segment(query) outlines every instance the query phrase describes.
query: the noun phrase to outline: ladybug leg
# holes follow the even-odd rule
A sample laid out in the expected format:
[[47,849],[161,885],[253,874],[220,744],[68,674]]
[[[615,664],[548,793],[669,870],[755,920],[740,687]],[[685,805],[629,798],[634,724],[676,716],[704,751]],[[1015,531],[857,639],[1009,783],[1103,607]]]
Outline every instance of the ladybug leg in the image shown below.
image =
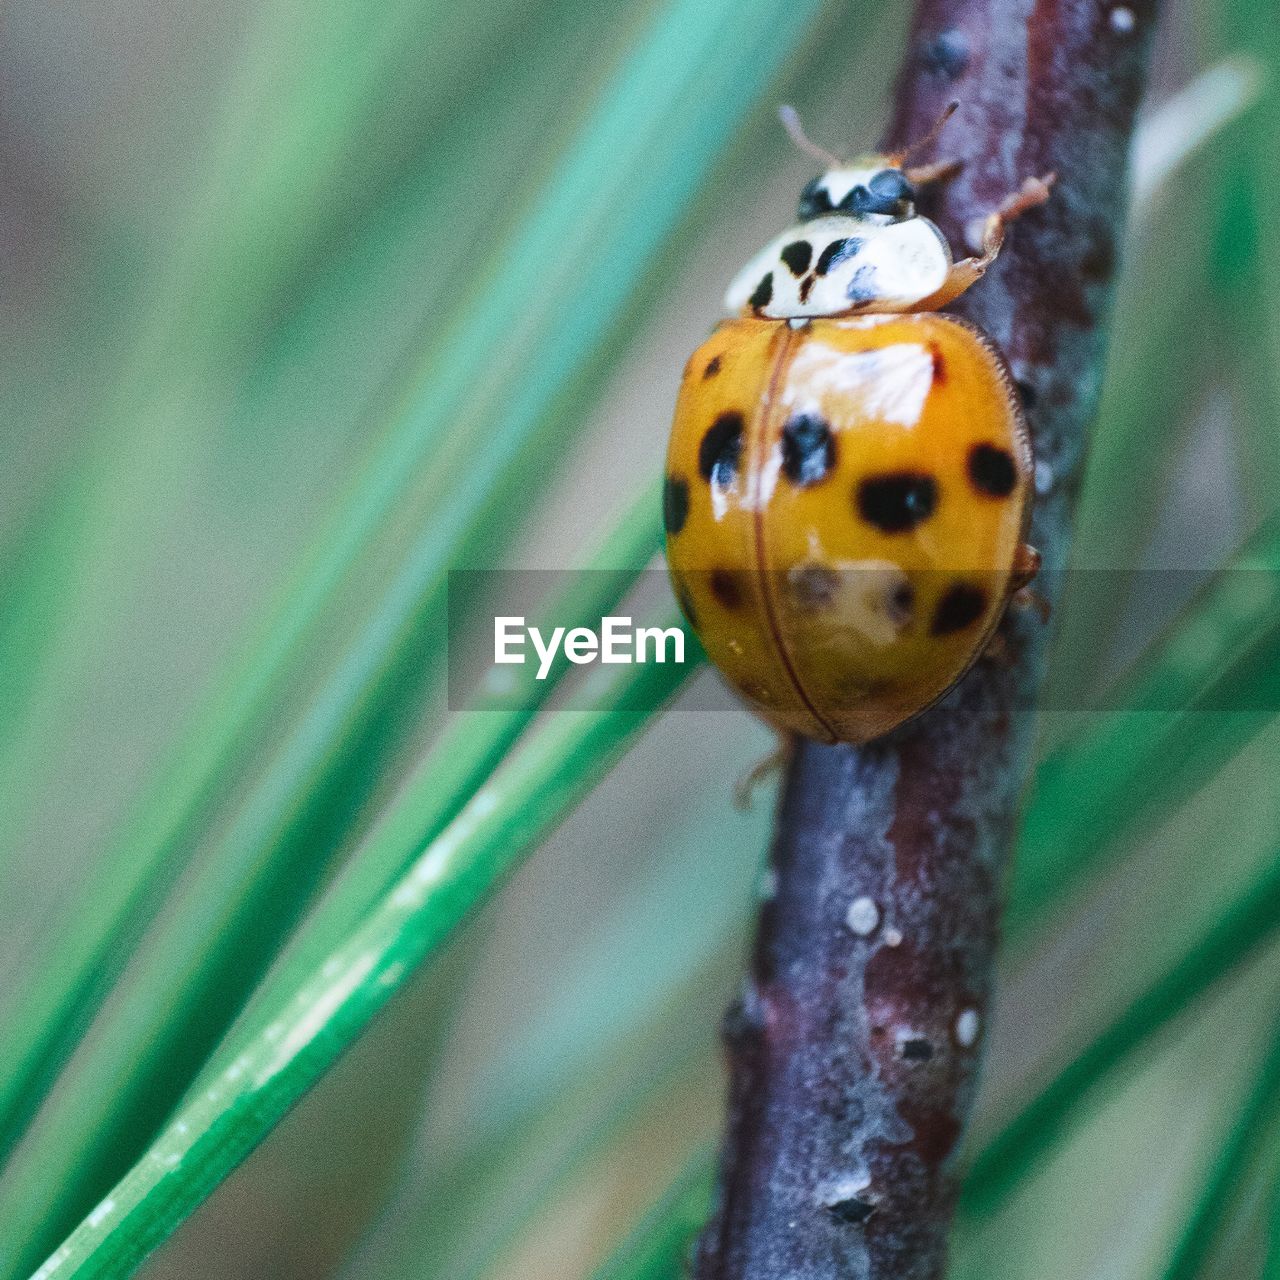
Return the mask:
[[915,188],[949,180],[957,175],[963,167],[963,160],[944,160],[925,165],[911,167],[903,171],[906,178]]
[[1007,225],[1026,212],[1043,204],[1048,200],[1051,188],[1056,180],[1056,174],[1050,173],[1041,178],[1030,177],[1024,180],[1019,189],[1006,197],[984,222],[981,235],[982,249],[981,261],[987,266],[995,259],[1002,245]]
[[1024,541],[1019,546],[1014,556],[1012,571],[1012,589],[1015,593],[1027,587],[1034,579],[1041,568],[1042,556],[1038,549]]
[[[1010,605],[1020,611],[1034,609],[1043,624],[1048,624],[1053,608],[1045,596],[1029,586],[1041,568],[1042,554],[1030,544],[1023,541],[1015,552],[1010,581]],[[992,634],[983,652],[983,658],[1007,667],[1012,661],[1012,651],[1003,630],[997,630]]]
[[1015,591],[1011,598],[1012,605],[1021,610],[1031,609],[1036,612],[1042,624],[1047,624],[1052,615],[1052,606],[1046,597],[1029,586],[1024,586]]
[[978,258],[969,258],[953,263],[942,286],[934,293],[925,298],[910,309],[914,311],[934,311],[946,305],[965,292],[982,277],[991,260],[985,256]]
[[744,812],[751,810],[755,790],[762,783],[788,765],[795,751],[796,739],[794,734],[775,729],[777,741],[775,749],[751,767],[737,781],[733,790],[734,807]]
[[1042,178],[1027,178],[1018,190],[1009,196],[983,221],[980,232],[982,251],[979,256],[969,257],[953,263],[941,288],[915,306],[912,310],[929,311],[935,310],[954,300],[979,280],[995,260],[1002,246],[1007,225],[1022,214],[1046,201],[1057,175],[1051,173]]
[[1030,586],[1041,566],[1042,558],[1038,550],[1024,541],[1015,554],[1011,578],[1011,603],[1020,610],[1034,609],[1040,617],[1041,622],[1047,624],[1053,608],[1045,597]]
[[1002,630],[996,630],[991,636],[982,652],[982,659],[993,663],[998,666],[1006,669],[1013,664],[1013,652],[1005,635]]

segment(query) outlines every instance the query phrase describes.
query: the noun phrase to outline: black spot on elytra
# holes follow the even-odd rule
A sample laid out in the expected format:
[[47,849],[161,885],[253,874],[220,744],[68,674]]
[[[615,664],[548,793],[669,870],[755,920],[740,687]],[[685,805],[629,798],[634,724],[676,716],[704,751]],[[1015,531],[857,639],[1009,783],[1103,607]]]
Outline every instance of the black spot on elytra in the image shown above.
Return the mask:
[[915,607],[915,590],[912,584],[904,579],[890,590],[885,600],[886,613],[892,623],[900,629],[905,627],[912,621]]
[[968,474],[976,490],[985,495],[998,498],[1007,497],[1014,489],[1017,478],[1016,466],[1012,455],[1004,448],[988,443],[978,443],[970,449],[967,460]]
[[838,208],[843,211],[854,213],[864,213],[873,211],[876,200],[865,185],[857,184],[848,192],[840,202]]
[[781,251],[780,256],[782,260],[795,277],[800,277],[807,271],[812,257],[812,245],[806,240],[800,240],[788,244]]
[[722,606],[731,610],[737,609],[742,604],[742,592],[739,580],[731,570],[717,569],[710,573],[710,588],[713,595]]
[[803,488],[822,481],[833,467],[835,458],[835,442],[828,423],[816,414],[797,414],[789,419],[783,428],[781,442],[783,472],[792,483]]
[[969,628],[983,615],[987,606],[987,594],[980,588],[968,583],[960,582],[949,587],[937,605],[930,626],[930,634],[936,636],[948,635]]
[[902,1041],[900,1045],[900,1055],[904,1060],[920,1062],[932,1060],[933,1054],[933,1047],[929,1040],[922,1037],[912,1037]]
[[741,454],[744,420],[742,414],[736,411],[726,411],[717,417],[702,439],[699,449],[699,471],[703,478],[713,485],[723,488],[732,484],[736,476]]
[[923,69],[930,74],[952,81],[958,80],[967,69],[969,58],[968,44],[962,33],[954,29],[948,29],[922,44],[920,58]]
[[938,344],[931,344],[930,349],[931,356],[933,385],[938,386],[944,385],[947,380],[947,371],[945,359]]
[[835,598],[838,582],[837,572],[829,566],[818,563],[807,563],[794,566],[787,572],[787,583],[790,595],[797,607],[807,610],[815,610],[829,606]]
[[749,300],[749,305],[758,310],[768,305],[772,299],[773,291],[773,279],[772,272],[768,272],[761,280]]
[[883,532],[893,534],[908,532],[916,528],[931,516],[936,508],[938,499],[938,486],[935,477],[925,473],[904,471],[873,476],[862,479],[856,490],[856,507],[862,518]]
[[874,1212],[876,1207],[873,1201],[854,1196],[829,1202],[824,1207],[835,1217],[842,1222],[852,1225],[860,1225],[866,1222]]
[[702,376],[704,380],[709,379],[717,375],[721,369],[722,359],[720,355],[715,355],[708,363],[704,369]]
[[668,475],[665,480],[663,492],[663,505],[664,527],[669,535],[679,534],[686,522],[689,510],[689,489],[687,481],[678,476]]
[[814,268],[817,275],[824,276],[829,273],[832,268],[858,252],[862,245],[862,240],[856,237],[844,237],[829,242],[824,248],[819,256]]

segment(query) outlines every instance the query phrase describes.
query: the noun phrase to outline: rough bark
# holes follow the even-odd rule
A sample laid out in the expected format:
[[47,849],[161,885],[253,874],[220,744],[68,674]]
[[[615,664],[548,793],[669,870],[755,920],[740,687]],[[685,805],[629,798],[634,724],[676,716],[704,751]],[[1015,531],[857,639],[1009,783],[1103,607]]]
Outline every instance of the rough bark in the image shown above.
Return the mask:
[[[777,890],[762,908],[750,979],[725,1024],[732,1079],[716,1209],[696,1251],[696,1280],[937,1280],[943,1273],[956,1192],[956,1153],[976,1088],[1008,853],[1025,776],[1049,630],[1034,612],[1011,610],[1003,626],[1005,655],[981,661],[942,704],[887,739],[859,749],[802,743],[788,770],[772,854]],[[932,157],[963,160],[963,170],[924,206],[956,246],[971,245],[977,221],[1028,175],[1058,173],[1051,201],[1014,225],[996,267],[951,309],[981,325],[1005,351],[1028,408],[1038,463],[1033,539],[1051,567],[1065,560],[1073,501],[1102,371],[1105,321],[1125,205],[1127,151],[1147,61],[1156,0],[1119,6],[1088,0],[921,0],[886,142],[893,147],[923,135],[951,98],[962,104],[943,130]]]

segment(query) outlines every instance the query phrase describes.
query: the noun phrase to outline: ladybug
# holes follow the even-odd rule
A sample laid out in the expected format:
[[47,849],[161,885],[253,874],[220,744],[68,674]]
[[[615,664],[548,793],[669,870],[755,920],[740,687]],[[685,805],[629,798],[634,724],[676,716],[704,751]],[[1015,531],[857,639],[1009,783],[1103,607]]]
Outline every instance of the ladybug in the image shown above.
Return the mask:
[[1045,199],[1053,177],[1029,180],[985,220],[982,255],[956,261],[937,226],[915,212],[916,188],[954,172],[954,166],[903,167],[909,153],[935,137],[954,104],[926,138],[907,151],[842,162],[814,148],[784,108],[784,121],[798,143],[829,166],[800,195],[799,220],[751,260],[730,286],[725,301],[730,315],[687,363],[676,409],[663,492],[668,565],[677,599],[714,665],[754,710],[778,729],[819,740],[862,743],[887,733],[943,696],[987,647],[1011,596],[1033,577],[1039,556],[1025,542],[1033,496],[1031,442],[1008,366],[990,339],[971,323],[936,311],[982,277],[1000,249],[1007,222]]

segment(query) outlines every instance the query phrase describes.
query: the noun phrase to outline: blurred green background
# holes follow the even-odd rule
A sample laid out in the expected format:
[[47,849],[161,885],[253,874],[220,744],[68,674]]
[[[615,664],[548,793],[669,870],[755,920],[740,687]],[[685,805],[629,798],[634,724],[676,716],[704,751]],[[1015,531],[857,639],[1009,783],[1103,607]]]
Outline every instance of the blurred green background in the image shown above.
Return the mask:
[[[738,981],[770,819],[769,796],[738,812],[732,785],[771,745],[760,725],[662,681],[601,687],[595,711],[547,709],[540,717],[445,709],[443,641],[449,568],[595,568],[561,606],[599,617],[658,550],[656,489],[677,380],[739,262],[788,218],[811,163],[790,148],[773,112],[790,100],[825,145],[858,148],[877,136],[909,15],[865,0],[670,0],[666,3],[259,0],[213,4],[9,0],[0,29],[0,432],[0,1077],[0,1277],[25,1277],[136,1163],[131,1189],[97,1209],[54,1274],[123,1275],[144,1245],[175,1233],[145,1266],[150,1277],[557,1280],[594,1274],[661,1192],[715,1140],[722,1101],[715,1027]],[[1064,689],[1103,689],[1102,711],[1049,710],[1025,829],[954,1272],[964,1278],[1280,1276],[1272,1235],[1277,1064],[1280,604],[1277,76],[1280,42],[1265,10],[1238,0],[1185,0],[1167,7],[1135,157],[1135,202],[1074,561],[1082,568],[1061,618],[1053,679]],[[670,1277],[686,1233],[670,1213],[639,1229],[609,1274]],[[394,915],[396,879],[422,853],[449,853],[469,887]],[[243,1083],[273,1044],[319,1046],[314,1067],[274,1078],[270,1106]],[[173,1134],[262,1147],[192,1211],[235,1158],[149,1145]],[[376,937],[383,961],[368,979],[337,961]],[[274,1118],[348,1042],[355,1047],[277,1128]],[[536,850],[462,931],[468,908]]]

